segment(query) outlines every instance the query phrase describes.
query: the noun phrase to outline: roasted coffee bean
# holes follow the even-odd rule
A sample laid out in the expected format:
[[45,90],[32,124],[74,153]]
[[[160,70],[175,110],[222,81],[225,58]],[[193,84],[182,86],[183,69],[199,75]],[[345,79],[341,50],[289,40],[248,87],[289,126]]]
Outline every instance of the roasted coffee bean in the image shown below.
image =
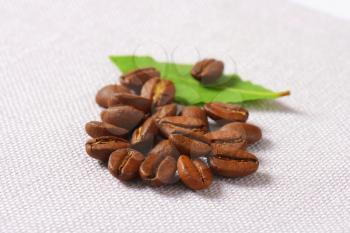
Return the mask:
[[160,77],[160,73],[154,68],[145,68],[141,69],[138,69],[130,72],[122,76],[121,77],[121,84],[135,91],[136,94],[139,94],[142,87],[147,81],[151,79],[156,77]]
[[161,133],[163,137],[167,138],[171,137],[169,136],[175,132],[179,132],[186,133],[193,132],[197,133],[204,134],[207,132],[208,132],[206,128],[192,128],[194,129],[189,128],[185,128],[183,127],[170,124],[160,124],[162,125],[157,124],[158,126],[158,128]]
[[246,144],[245,135],[243,135],[238,131],[232,130],[228,131],[219,131],[221,130],[217,131],[210,132],[205,135],[208,140],[210,141],[213,152],[214,154],[216,150],[217,151],[229,151],[232,149],[237,149],[244,148]]
[[185,155],[181,155],[178,160],[177,163],[177,167],[179,176],[182,182],[188,187],[194,190],[198,190],[208,188],[212,182],[212,174],[208,166],[202,161],[198,159],[192,160],[187,156]]
[[205,111],[201,108],[197,106],[187,106],[183,107],[181,115],[183,116],[197,118],[202,120],[205,124],[206,128],[210,127],[209,126],[208,119]]
[[217,151],[215,155],[211,156],[209,160],[211,168],[215,174],[228,177],[240,177],[252,174],[258,169],[259,164],[258,160],[255,155],[243,150],[233,150],[230,152],[227,151],[223,152]]
[[188,155],[192,157],[202,157],[207,155],[211,152],[211,148],[209,140],[207,139],[203,133],[200,133],[192,131],[174,131],[169,137],[169,141],[173,144],[180,153]]
[[104,122],[94,121],[90,121],[92,122],[88,122],[85,126],[85,129],[88,135],[94,138],[105,136],[115,136],[124,138],[127,136],[128,132],[128,130]]
[[174,157],[167,155],[168,156],[153,153],[148,155],[141,165],[139,171],[140,177],[145,181],[149,183],[154,186],[161,186],[161,185],[174,183],[176,181],[175,177],[175,173],[177,169],[177,161]]
[[99,90],[96,96],[96,102],[102,107],[107,108],[108,106],[108,102],[110,98],[113,94],[120,93],[131,93],[129,89],[123,86],[119,85],[108,85]]
[[178,131],[183,130],[184,131],[188,130],[200,132],[207,132],[207,129],[205,124],[202,120],[195,118],[183,116],[168,116],[170,117],[165,117],[161,119],[158,119],[157,123],[158,127],[163,135],[164,137],[168,138],[170,134],[177,130]]
[[134,148],[142,152],[146,152],[152,148],[155,142],[155,137],[157,136],[158,130],[157,126],[154,119],[150,116],[144,123],[133,132],[131,139],[132,148]]
[[151,154],[157,154],[163,156],[171,156],[177,159],[180,155],[179,151],[176,148],[173,144],[171,144],[169,140],[162,140],[149,152],[149,156]]
[[160,119],[168,116],[176,116],[177,112],[177,105],[173,103],[172,104],[168,104],[163,106],[160,106],[155,109],[155,114],[154,112],[153,116],[155,119],[160,118]]
[[175,87],[173,83],[171,81],[158,78],[154,78],[147,81],[142,88],[141,92],[141,96],[149,99],[152,100],[154,106],[162,106],[170,103],[174,100],[175,92]]
[[218,102],[211,102],[213,103],[208,103],[204,105],[204,108],[208,116],[219,123],[223,123],[234,122],[238,121],[239,122],[245,122],[248,118],[249,114],[247,110],[237,105]]
[[231,130],[240,132],[243,137],[245,138],[248,145],[254,144],[262,138],[262,133],[260,128],[252,124],[246,123],[237,122],[233,122],[228,124],[227,124],[220,128],[221,131],[229,131]]
[[120,94],[115,94],[111,96],[108,102],[108,106],[110,107],[124,105],[128,105],[133,107],[146,113],[150,112],[151,108],[152,101],[146,98],[132,94],[122,93],[118,93]]
[[134,108],[130,106],[117,106],[115,107],[111,107],[105,110],[101,113],[101,118],[103,122],[106,122],[115,125],[115,126],[124,128],[128,130],[130,130],[136,127],[141,121],[144,118],[145,114],[141,111]]
[[194,78],[200,81],[204,84],[209,84],[214,82],[218,80],[221,76],[223,72],[224,68],[224,63],[220,61],[213,59],[205,59],[203,60],[198,62],[194,65],[192,69],[191,74]]
[[110,154],[114,151],[118,149],[125,148],[129,146],[128,142],[126,140],[113,136],[102,136],[104,137],[100,137],[93,139],[89,139],[86,143],[85,147],[87,154],[94,158],[104,162],[108,161]]
[[138,171],[140,166],[144,159],[144,155],[137,151],[129,148],[124,148],[126,149],[120,149],[113,152],[110,156],[108,163],[108,168],[111,174],[117,178],[121,180],[126,181],[130,180],[134,178],[138,175]]

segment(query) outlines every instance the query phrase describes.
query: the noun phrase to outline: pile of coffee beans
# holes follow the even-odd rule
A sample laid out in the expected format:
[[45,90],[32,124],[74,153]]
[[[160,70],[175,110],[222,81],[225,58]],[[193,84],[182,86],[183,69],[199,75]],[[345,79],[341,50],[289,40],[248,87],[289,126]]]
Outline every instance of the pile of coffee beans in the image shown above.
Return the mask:
[[[215,102],[207,103],[203,107],[195,106],[181,106],[174,103],[175,87],[171,81],[160,78],[160,72],[153,68],[144,68],[135,70],[120,77],[120,84],[108,85],[99,90],[96,96],[96,102],[104,109],[101,114],[101,121],[92,121],[87,123],[85,127],[87,134],[92,137],[87,141],[85,146],[87,154],[96,159],[108,164],[108,168],[111,174],[122,181],[127,181],[138,178],[153,186],[173,184],[180,180],[185,185],[194,190],[198,190],[208,188],[212,182],[214,174],[227,177],[240,177],[250,175],[258,169],[259,163],[255,155],[247,151],[247,147],[259,141],[262,137],[261,130],[255,125],[246,123],[249,115],[247,110],[237,105]],[[197,63],[192,70],[192,76],[204,84],[216,81],[223,72],[223,63],[213,59],[207,59]],[[208,117],[222,128],[210,132]]]

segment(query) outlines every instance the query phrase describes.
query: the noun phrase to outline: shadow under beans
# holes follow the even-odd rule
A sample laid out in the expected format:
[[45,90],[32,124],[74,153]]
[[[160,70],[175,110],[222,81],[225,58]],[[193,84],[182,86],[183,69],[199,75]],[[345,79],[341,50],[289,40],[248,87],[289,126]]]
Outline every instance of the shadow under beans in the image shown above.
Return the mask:
[[249,176],[238,178],[222,178],[219,180],[223,180],[230,184],[245,187],[262,187],[267,186],[272,183],[272,178],[269,174],[260,172],[257,172]]
[[120,182],[125,186],[131,189],[138,190],[142,190],[148,187],[147,186],[146,184],[141,181],[143,180],[138,179],[134,179],[129,181],[124,181],[118,180],[118,182]]
[[[136,190],[140,190],[149,189],[156,193],[172,198],[176,198],[186,194],[191,193],[207,199],[211,199],[220,198],[222,195],[222,187],[221,187],[224,183],[246,187],[263,187],[269,185],[272,181],[271,176],[266,173],[257,172],[252,175],[240,178],[227,178],[220,176],[214,176],[213,181],[209,188],[203,190],[199,190],[195,191],[188,188],[179,180],[175,183],[158,187],[154,187],[142,181],[139,177],[130,181],[124,181],[116,180],[125,186],[131,189]],[[108,163],[98,162],[99,166],[107,171],[108,171],[107,164]]]
[[[175,183],[158,187],[152,186],[145,182],[139,177],[138,178],[128,181],[121,181],[116,178],[116,182],[120,182],[123,185],[131,189],[136,190],[140,190],[149,189],[156,193],[172,198],[175,198],[183,195],[187,193],[192,193],[199,196],[210,199],[217,198],[221,196],[221,182],[219,182],[215,178],[209,188],[203,190],[199,190],[195,191],[186,187],[179,179]],[[98,161],[98,165],[104,170],[108,173],[108,163]]]
[[195,191],[188,188],[183,184],[179,181],[173,184],[156,187],[151,186],[139,179],[134,180],[126,182],[119,181],[128,188],[136,190],[142,190],[147,189],[151,190],[156,193],[171,198],[177,198],[186,194],[192,193],[193,194],[206,199],[211,199],[220,198],[222,195],[222,185],[230,184],[245,187],[263,187],[268,185],[272,183],[271,176],[265,173],[257,172],[249,176],[240,178],[227,178],[219,176],[214,176],[213,182],[208,189],[200,190]]
[[150,189],[156,193],[162,195],[169,197],[174,198],[184,195],[185,193],[191,191],[185,187],[181,182],[177,182],[177,183],[166,185],[161,186],[159,187],[155,187],[149,186]]
[[[203,190],[199,190],[195,191],[186,187],[179,179],[176,183],[165,185],[158,187],[154,187],[143,181],[138,177],[138,178],[128,181],[124,181],[116,180],[119,182],[123,185],[131,189],[136,190],[141,190],[148,189],[158,194],[166,196],[172,198],[176,198],[183,195],[190,193],[206,198],[212,199],[213,198],[217,198],[221,196],[221,183],[214,179],[212,184],[211,184],[209,188]],[[101,163],[102,168],[103,167],[103,163]]]
[[258,141],[258,142],[254,144],[249,146],[247,149],[253,151],[251,152],[267,151],[271,150],[273,147],[273,143],[270,139],[266,138],[262,138],[262,139]]
[[196,195],[197,194],[202,197],[207,199],[211,199],[220,198],[222,194],[222,190],[221,187],[222,183],[216,179],[214,178],[212,183],[210,187],[207,189],[196,191]]
[[215,198],[217,198],[221,196],[221,186],[220,182],[213,180],[213,182],[209,188],[208,189],[200,190],[195,191],[188,188],[180,181],[176,182],[177,183],[162,186],[158,187],[153,187],[145,183],[140,180],[138,180],[134,185],[130,184],[125,184],[129,187],[134,188],[148,188],[152,190],[154,192],[171,198],[175,198],[189,193],[192,193],[199,196],[210,199]]
[[99,166],[104,169],[108,169],[108,163],[107,162],[97,161]]
[[199,190],[195,191],[188,188],[180,182],[180,181],[175,184],[158,187],[153,187],[154,191],[162,195],[164,195],[168,197],[176,197],[181,196],[187,193],[192,193],[201,197],[207,198],[208,199],[219,198],[221,195],[221,183],[214,180],[213,181],[209,188],[203,190]]

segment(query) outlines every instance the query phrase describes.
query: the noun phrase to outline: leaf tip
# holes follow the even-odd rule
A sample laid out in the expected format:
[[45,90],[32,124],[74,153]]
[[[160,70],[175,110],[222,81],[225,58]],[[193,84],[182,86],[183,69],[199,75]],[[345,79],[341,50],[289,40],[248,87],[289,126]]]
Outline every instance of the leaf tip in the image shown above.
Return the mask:
[[115,60],[115,56],[113,55],[109,55],[108,58],[110,61],[114,62]]

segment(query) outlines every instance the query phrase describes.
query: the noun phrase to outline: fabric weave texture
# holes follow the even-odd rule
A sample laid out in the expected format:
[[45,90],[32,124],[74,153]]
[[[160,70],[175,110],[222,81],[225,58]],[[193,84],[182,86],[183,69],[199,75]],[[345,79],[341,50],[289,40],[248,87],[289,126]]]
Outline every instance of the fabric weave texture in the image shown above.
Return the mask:
[[[350,232],[350,81],[350,23],[280,0],[160,1],[94,1],[0,0],[0,232],[225,232]],[[216,177],[210,189],[197,192],[190,191],[181,184],[156,188],[149,187],[140,182],[125,184],[112,177],[106,168],[85,154],[84,145],[87,138],[83,125],[90,120],[98,120],[100,109],[94,101],[95,92],[104,85],[117,82],[120,71],[107,59],[110,54],[134,54],[150,54],[158,59],[185,63],[208,57],[223,59],[227,65],[226,71],[237,71],[241,77],[277,90],[291,89],[292,95],[275,101],[261,101],[245,104],[251,113],[249,121],[263,128],[264,139],[251,149],[261,161],[258,172],[245,178],[231,179]]]

